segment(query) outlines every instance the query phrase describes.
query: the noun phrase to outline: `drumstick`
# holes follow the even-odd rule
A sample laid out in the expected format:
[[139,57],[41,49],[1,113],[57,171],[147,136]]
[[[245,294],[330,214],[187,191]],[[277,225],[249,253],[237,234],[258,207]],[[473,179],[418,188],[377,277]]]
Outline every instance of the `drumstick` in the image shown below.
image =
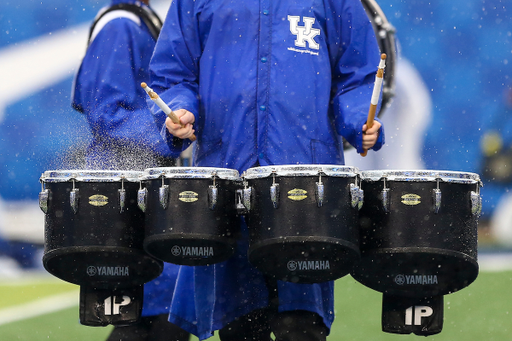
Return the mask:
[[[167,105],[158,95],[158,94],[151,89],[145,82],[141,82],[141,86],[146,92],[149,96],[172,121],[172,122],[176,124],[180,124],[183,128],[184,126],[176,115]],[[192,141],[196,141],[196,136],[194,134],[188,138]]]
[[[381,87],[382,87],[384,70],[385,67],[386,53],[381,54],[381,58],[375,80],[374,85],[373,93],[372,94],[370,107],[366,124],[367,124],[367,130],[371,128],[373,125],[377,107],[380,95]],[[364,157],[367,155],[367,150],[365,149],[360,155]]]

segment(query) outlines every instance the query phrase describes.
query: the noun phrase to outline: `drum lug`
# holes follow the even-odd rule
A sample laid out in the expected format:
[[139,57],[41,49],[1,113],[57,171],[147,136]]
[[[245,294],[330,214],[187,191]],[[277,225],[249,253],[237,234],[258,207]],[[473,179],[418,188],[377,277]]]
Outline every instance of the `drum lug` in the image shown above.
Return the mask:
[[316,187],[315,194],[318,207],[322,207],[323,205],[325,193],[324,190],[324,184],[320,182],[316,182]]
[[123,213],[125,209],[126,203],[126,190],[123,188],[118,190],[119,202],[120,209],[120,213]]
[[139,188],[137,195],[138,207],[144,212],[146,211],[147,197],[147,192],[148,192],[146,188],[141,188],[140,190]]
[[279,206],[279,199],[280,195],[279,184],[275,183],[270,186],[270,196],[273,206],[273,207],[277,209]]
[[126,203],[126,191],[124,188],[124,182],[125,178],[123,176],[121,179],[121,189],[118,190],[118,194],[120,210],[120,213],[123,213],[125,209]]
[[350,184],[351,202],[351,206],[354,208],[359,208],[359,207],[361,200],[361,194],[359,188],[356,184]]
[[364,202],[364,191],[361,189],[359,189],[358,192],[358,198],[359,196],[358,201],[359,199],[358,206],[359,211],[362,207]]
[[433,189],[433,208],[435,214],[439,213],[441,205],[442,194],[440,189],[436,188],[437,189]]
[[70,192],[70,204],[72,209],[75,214],[77,214],[78,210],[79,194],[79,189],[77,188],[73,188]]
[[381,192],[382,201],[383,209],[385,213],[389,213],[390,211],[390,203],[389,192],[389,188],[384,188]]
[[471,192],[471,211],[473,215],[480,216],[482,208],[482,199],[479,193],[472,191]]
[[216,209],[218,198],[218,190],[217,186],[213,185],[210,185],[208,189],[208,199],[209,209],[213,211],[214,210]]
[[42,211],[46,214],[48,212],[48,208],[49,190],[47,189],[43,189],[39,194],[39,206]]
[[162,185],[159,189],[159,199],[161,207],[165,210],[167,209],[169,200],[169,185]]

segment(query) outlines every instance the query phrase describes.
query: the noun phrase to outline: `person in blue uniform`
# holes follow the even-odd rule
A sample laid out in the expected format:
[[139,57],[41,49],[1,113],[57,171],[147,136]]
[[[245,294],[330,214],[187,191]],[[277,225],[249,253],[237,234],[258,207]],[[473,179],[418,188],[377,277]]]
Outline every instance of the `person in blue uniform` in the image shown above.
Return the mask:
[[[74,108],[86,116],[94,139],[86,150],[86,169],[136,170],[141,171],[149,167],[164,166],[171,166],[180,153],[171,151],[161,136],[149,111],[145,99],[146,94],[139,84],[149,77],[148,67],[150,59],[161,25],[160,18],[149,8],[149,1],[112,0],[110,6],[103,8],[98,14],[91,28],[87,51],[76,76],[73,87],[72,104]],[[168,314],[178,268],[176,265],[165,263],[163,274],[144,286],[144,296],[141,322],[133,326],[115,327],[108,340],[131,340],[136,341],[155,340],[189,340],[189,334],[177,326],[168,322]]]
[[[197,166],[230,168],[242,172],[251,167],[292,164],[344,164],[341,135],[361,153],[365,149],[379,150],[384,141],[383,128],[378,120],[370,129],[365,125],[380,54],[372,26],[359,0],[251,1],[209,0],[173,0],[150,62],[150,85],[180,118],[180,124],[173,124],[156,105],[148,101],[158,126],[168,129],[163,131],[171,149],[179,152],[190,145],[188,138],[194,133],[197,138],[193,153],[193,164]],[[300,341],[325,340],[334,318],[333,283],[299,284],[271,280],[252,267],[247,258],[248,240],[247,226],[244,222],[235,254],[229,260],[210,266],[180,267],[170,313],[170,321],[203,339],[209,338],[217,329],[221,340],[271,340],[271,332],[278,341]],[[195,295],[189,294],[191,284]]]

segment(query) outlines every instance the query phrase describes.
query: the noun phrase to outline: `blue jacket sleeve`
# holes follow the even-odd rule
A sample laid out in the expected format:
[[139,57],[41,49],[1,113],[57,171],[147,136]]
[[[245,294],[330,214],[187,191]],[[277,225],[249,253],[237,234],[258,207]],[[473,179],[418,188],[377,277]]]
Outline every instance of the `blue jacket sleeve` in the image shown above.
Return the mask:
[[[194,1],[183,1],[179,2],[172,2],[154,51],[150,65],[150,80],[152,89],[157,92],[162,99],[172,110],[185,109],[194,114],[198,120],[199,105],[198,94],[199,61],[202,50],[194,14]],[[154,102],[148,101],[149,106],[162,133],[166,133],[168,143],[172,149],[185,150],[190,144],[190,140],[182,140],[178,141],[169,134],[165,128],[165,115]]]
[[[362,127],[366,121],[376,73],[380,58],[380,53],[373,28],[359,0],[344,0],[342,10],[344,14],[337,19],[337,34],[331,35],[334,40],[330,42],[330,46],[337,46],[331,50],[331,58],[335,60],[333,72],[333,90],[334,94],[333,105],[337,132],[345,138],[359,153],[363,152],[362,143]],[[382,125],[378,140],[372,149],[379,150],[384,143],[384,131]]]
[[86,116],[94,137],[101,140],[114,140],[118,142],[134,144],[166,157],[172,156],[171,151],[162,137],[146,104],[146,94],[139,84],[148,78],[148,67],[154,42],[149,33],[143,30],[134,22],[125,18],[118,18],[108,22],[92,42],[86,53],[74,83],[73,105],[77,110],[83,112]]

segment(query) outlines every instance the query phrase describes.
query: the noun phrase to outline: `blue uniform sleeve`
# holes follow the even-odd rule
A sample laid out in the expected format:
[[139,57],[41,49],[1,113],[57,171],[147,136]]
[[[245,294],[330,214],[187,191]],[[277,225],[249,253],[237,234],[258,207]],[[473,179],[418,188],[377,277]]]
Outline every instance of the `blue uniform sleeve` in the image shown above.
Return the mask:
[[[185,109],[194,114],[198,121],[199,104],[198,95],[199,60],[202,52],[195,16],[194,1],[182,1],[180,2],[172,2],[154,51],[150,65],[150,78],[151,86],[168,105],[172,110]],[[172,149],[186,149],[190,144],[190,140],[182,140],[178,141],[169,134],[165,128],[165,114],[151,101],[147,102],[162,132],[167,132],[167,139]]]
[[[362,143],[362,126],[366,122],[372,94],[375,77],[380,58],[379,49],[373,28],[366,13],[359,0],[344,0],[342,10],[344,14],[337,18],[336,30],[338,31],[335,36],[337,40],[330,43],[336,49],[331,49],[332,57],[335,61],[335,66],[333,70],[333,107],[336,123],[337,132],[345,138],[359,153],[363,152]],[[372,149],[379,150],[384,143],[384,131],[382,125],[378,140]],[[382,102],[379,98],[379,107]]]
[[125,18],[116,18],[106,24],[89,46],[75,81],[73,99],[73,106],[79,111],[85,113],[93,135],[98,139],[114,140],[121,143],[134,144],[166,157],[174,156],[162,137],[146,104],[146,94],[139,84],[143,81],[147,81],[149,60],[154,46],[154,42],[149,33],[142,29],[134,22]]

